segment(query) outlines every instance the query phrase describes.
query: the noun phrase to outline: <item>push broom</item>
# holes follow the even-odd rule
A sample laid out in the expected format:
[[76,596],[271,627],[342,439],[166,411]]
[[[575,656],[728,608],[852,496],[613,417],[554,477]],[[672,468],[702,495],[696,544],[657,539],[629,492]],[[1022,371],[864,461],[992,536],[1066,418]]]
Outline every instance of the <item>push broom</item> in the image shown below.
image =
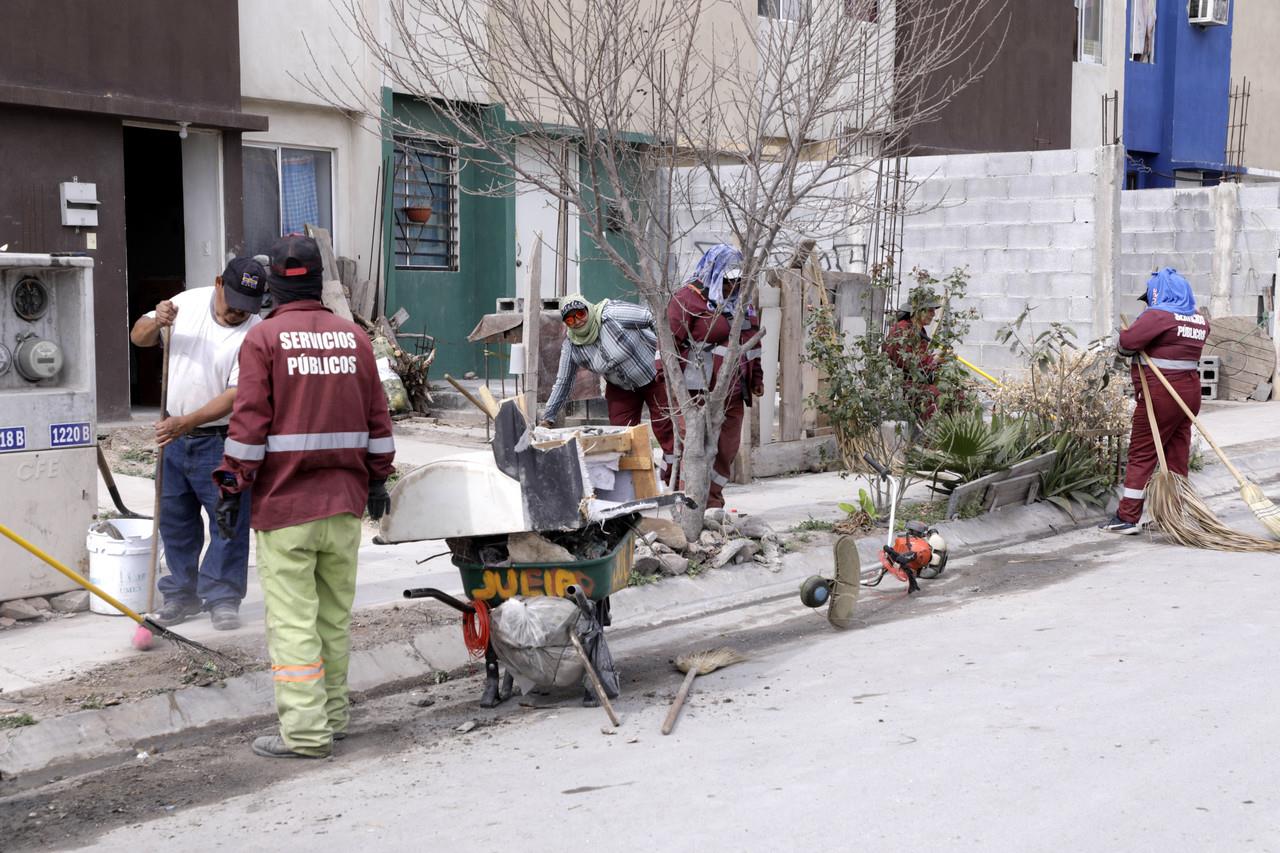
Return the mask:
[[[239,670],[241,665],[229,656],[189,639],[162,626],[125,605],[93,583],[67,567],[50,555],[0,522],[0,533],[74,582],[133,620],[139,625],[138,634],[145,632],[170,640],[184,650],[205,656],[223,662],[228,669]],[[139,645],[136,637],[134,645]]]
[[1274,537],[1280,537],[1280,509],[1266,496],[1261,487],[1247,479],[1234,465],[1217,444],[1204,426],[1175,391],[1159,369],[1151,361],[1147,354],[1142,352],[1143,363],[1148,366],[1211,447],[1239,484],[1241,497],[1258,519]]
[[[1244,534],[1230,528],[1218,518],[1199,495],[1186,477],[1169,471],[1145,373],[1139,372],[1145,406],[1158,458],[1158,467],[1146,486],[1148,509],[1162,531],[1177,543],[1188,547],[1235,552],[1280,552],[1280,542]],[[1171,395],[1181,403],[1180,397],[1169,387]]]

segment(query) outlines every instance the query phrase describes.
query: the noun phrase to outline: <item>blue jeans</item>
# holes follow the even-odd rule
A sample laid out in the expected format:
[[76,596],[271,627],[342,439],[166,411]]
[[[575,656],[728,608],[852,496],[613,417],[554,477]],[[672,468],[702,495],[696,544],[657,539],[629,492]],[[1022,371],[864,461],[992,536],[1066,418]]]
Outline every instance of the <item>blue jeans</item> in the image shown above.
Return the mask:
[[[224,437],[213,435],[196,437],[186,436],[175,440],[164,448],[162,489],[159,527],[169,574],[160,579],[158,587],[166,602],[177,601],[200,605],[207,610],[222,602],[237,606],[246,594],[249,539],[250,496],[247,490],[242,495],[240,512],[235,533],[230,540],[223,539],[217,530],[214,515],[219,493],[212,479],[213,471],[222,463]],[[202,562],[199,556],[204,546],[204,523],[201,517],[202,506],[209,515],[208,528],[211,540]]]

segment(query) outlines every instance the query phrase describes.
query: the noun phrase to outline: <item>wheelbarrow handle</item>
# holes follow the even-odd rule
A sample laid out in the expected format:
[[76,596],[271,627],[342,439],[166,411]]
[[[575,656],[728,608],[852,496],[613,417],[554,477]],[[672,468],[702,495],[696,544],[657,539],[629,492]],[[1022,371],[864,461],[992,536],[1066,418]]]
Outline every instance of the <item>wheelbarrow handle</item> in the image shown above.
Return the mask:
[[434,588],[412,588],[403,591],[403,597],[407,599],[424,598],[432,598],[462,613],[469,615],[475,612],[472,606],[441,590]]

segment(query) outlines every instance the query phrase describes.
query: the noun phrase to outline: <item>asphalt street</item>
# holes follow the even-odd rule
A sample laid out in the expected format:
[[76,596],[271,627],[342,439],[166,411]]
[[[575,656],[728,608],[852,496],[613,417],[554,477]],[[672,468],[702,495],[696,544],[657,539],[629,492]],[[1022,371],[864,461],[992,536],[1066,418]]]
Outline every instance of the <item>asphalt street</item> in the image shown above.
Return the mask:
[[[599,709],[582,708],[577,692],[510,702],[493,712],[478,709],[476,678],[428,689],[435,707],[420,708],[399,693],[357,707],[352,735],[326,762],[267,762],[248,754],[249,733],[145,759],[146,768],[50,787],[0,805],[6,811],[47,809],[63,817],[11,836],[21,846],[65,845],[100,850],[214,850],[419,849],[556,851],[585,847],[623,851],[770,850],[1268,851],[1280,849],[1280,739],[1273,710],[1280,698],[1268,652],[1280,639],[1280,561],[1276,555],[1205,553],[1087,529],[957,562],[909,600],[897,583],[862,592],[858,628],[839,634],[795,599],[775,600],[661,628],[615,634],[612,646],[625,678],[616,731]],[[669,661],[683,651],[724,644],[744,650],[750,660],[699,679],[673,735],[658,730],[680,678]],[[131,778],[154,804],[88,817],[76,811],[108,785],[124,799]],[[1218,509],[1240,528],[1254,528],[1237,500]]]

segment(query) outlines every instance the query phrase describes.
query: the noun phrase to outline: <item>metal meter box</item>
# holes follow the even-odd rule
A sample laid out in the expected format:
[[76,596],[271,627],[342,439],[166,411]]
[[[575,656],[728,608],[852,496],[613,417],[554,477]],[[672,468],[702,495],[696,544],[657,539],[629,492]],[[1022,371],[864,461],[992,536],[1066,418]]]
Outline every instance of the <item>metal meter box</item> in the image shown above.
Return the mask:
[[[0,253],[0,482],[5,490],[0,506],[0,521],[70,567],[88,576],[86,533],[97,507],[96,406],[92,276],[92,258]],[[7,540],[0,539],[0,601],[69,590],[75,585]]]

